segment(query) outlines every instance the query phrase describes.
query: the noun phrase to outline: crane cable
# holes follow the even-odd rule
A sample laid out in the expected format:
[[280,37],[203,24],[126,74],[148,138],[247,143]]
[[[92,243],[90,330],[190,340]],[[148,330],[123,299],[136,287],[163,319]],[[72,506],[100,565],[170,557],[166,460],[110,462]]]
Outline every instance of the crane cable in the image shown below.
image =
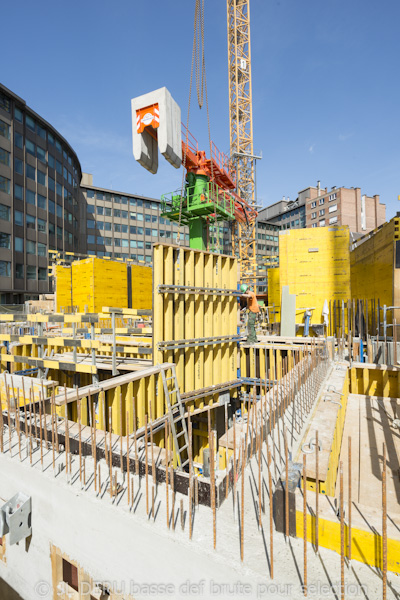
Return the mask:
[[[190,80],[186,129],[185,150],[183,160],[182,187],[181,187],[179,216],[178,225],[177,242],[180,246],[180,232],[182,216],[183,195],[186,163],[186,152],[188,147],[189,121],[193,78],[193,70],[195,70],[196,88],[198,103],[200,110],[204,102],[204,94],[206,101],[206,105],[210,155],[211,157],[212,148],[210,130],[210,124],[205,62],[204,43],[204,4],[205,0],[196,0],[195,7],[193,41]],[[213,179],[213,165],[211,159],[211,179]]]

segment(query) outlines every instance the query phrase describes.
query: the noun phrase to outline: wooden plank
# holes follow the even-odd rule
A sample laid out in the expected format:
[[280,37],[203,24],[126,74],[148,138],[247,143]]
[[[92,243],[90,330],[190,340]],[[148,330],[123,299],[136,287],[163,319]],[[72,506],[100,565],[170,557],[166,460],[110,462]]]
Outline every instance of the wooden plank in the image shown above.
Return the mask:
[[[171,368],[173,365],[169,363],[163,363],[162,365],[152,366],[133,373],[118,376],[101,382],[97,385],[90,385],[82,387],[67,393],[67,402],[69,403],[81,398],[88,396],[89,392],[92,395],[97,393],[115,388],[119,385],[123,385],[133,381],[137,381],[150,376],[160,373],[162,368]],[[61,406],[63,403],[65,398],[64,394],[58,394],[55,398],[56,405]]]

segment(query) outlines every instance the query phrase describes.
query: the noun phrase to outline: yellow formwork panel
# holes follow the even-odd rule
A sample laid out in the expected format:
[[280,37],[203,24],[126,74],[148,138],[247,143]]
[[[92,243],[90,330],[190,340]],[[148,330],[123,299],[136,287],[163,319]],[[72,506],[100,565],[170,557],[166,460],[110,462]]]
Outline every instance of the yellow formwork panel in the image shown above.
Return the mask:
[[372,396],[396,398],[400,398],[400,372],[394,367],[387,367],[382,365],[359,367],[352,366],[350,370],[351,375],[350,382],[350,393]]
[[151,267],[136,265],[131,265],[131,288],[132,308],[145,309],[152,309],[152,271]]
[[351,252],[351,288],[352,298],[361,299],[379,299],[381,304],[385,304],[389,306],[396,304],[394,300],[394,248],[398,233],[397,231],[399,219],[395,218],[385,224]]
[[289,292],[296,295],[296,323],[304,323],[304,312],[300,309],[314,308],[311,322],[315,324],[323,323],[322,311],[325,300],[347,301],[350,297],[350,243],[349,230],[347,226],[336,227],[301,229],[281,232],[279,238],[279,269],[269,269],[268,274],[269,296],[268,303],[280,307],[282,290],[282,286],[289,286]]
[[[189,392],[219,384],[236,378],[237,342],[210,343],[206,341],[198,343],[192,340],[225,336],[235,336],[237,332],[237,299],[233,296],[224,296],[200,291],[205,288],[216,289],[236,289],[237,260],[233,257],[162,244],[158,244],[153,247],[153,330],[154,364],[165,362],[174,362],[177,366],[177,376],[181,391]],[[174,290],[160,293],[159,287],[163,285],[182,286],[201,288],[198,292],[193,293],[183,290],[179,293]],[[160,350],[158,344],[169,341],[185,347],[168,350]],[[200,402],[212,402],[212,397]]]
[[74,305],[78,307],[78,312],[101,312],[103,306],[116,306],[122,308],[128,308],[127,271],[127,265],[116,261],[112,261],[94,257],[72,263],[72,293]]
[[[325,495],[334,496],[342,441],[349,391],[349,381],[348,372],[346,372],[340,398],[341,407],[338,411],[336,419],[336,423],[330,452],[326,479],[319,482],[319,492]],[[307,478],[307,489],[316,492],[316,483],[315,479]]]
[[65,309],[73,306],[72,285],[72,271],[71,267],[67,266],[59,265],[55,265],[56,291],[56,309],[59,313],[61,309]]
[[[353,525],[351,529],[351,558],[368,565],[382,569],[382,538],[379,534],[357,528]],[[330,549],[340,554],[341,552],[341,541],[340,520],[332,521],[319,516],[318,523],[319,528],[318,541],[320,546]],[[398,558],[400,555],[400,542],[389,537],[387,541],[387,567],[389,571],[400,574],[400,564]],[[316,527],[315,516],[307,514],[307,540],[315,545],[316,542]],[[303,531],[303,512],[296,510],[296,537],[303,539],[304,535]],[[349,536],[348,524],[345,524],[344,540],[348,540]],[[344,556],[349,556],[348,548],[348,544],[344,543]]]

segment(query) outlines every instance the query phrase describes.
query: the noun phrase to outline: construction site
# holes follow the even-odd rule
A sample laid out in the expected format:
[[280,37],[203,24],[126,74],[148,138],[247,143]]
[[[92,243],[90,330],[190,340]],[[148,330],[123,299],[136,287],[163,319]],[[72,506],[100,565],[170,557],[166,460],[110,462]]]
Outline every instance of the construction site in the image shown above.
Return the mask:
[[[362,235],[353,236],[347,224],[279,231],[279,262],[267,269],[267,294],[259,295],[255,225],[258,212],[252,131],[249,0],[227,0],[231,157],[221,153],[213,143],[204,151],[198,148],[186,124],[182,126],[181,110],[166,86],[131,99],[134,160],[151,172],[157,173],[159,153],[176,169],[183,169],[182,189],[162,197],[162,217],[189,227],[189,242],[153,243],[151,267],[130,261],[52,252],[50,272],[55,294],[0,313],[0,599],[138,600],[144,598],[321,598],[374,600],[400,597],[400,376],[400,216]],[[232,252],[224,255],[213,238],[213,227],[228,222],[232,235]],[[201,27],[202,3],[196,2],[195,29]]]

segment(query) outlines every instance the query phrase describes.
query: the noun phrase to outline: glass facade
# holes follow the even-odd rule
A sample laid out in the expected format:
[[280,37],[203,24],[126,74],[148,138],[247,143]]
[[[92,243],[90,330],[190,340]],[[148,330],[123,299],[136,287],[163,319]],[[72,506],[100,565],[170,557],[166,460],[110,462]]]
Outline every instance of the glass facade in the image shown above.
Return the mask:
[[[160,216],[161,204],[159,200],[147,198],[109,190],[101,190],[95,187],[82,185],[82,191],[87,203],[86,234],[87,254],[102,257],[110,257],[136,261],[151,265],[152,259],[152,243],[160,242],[175,243],[177,239],[179,229],[176,224]],[[189,244],[189,235],[187,227],[181,227],[180,239],[184,246]]]
[[280,265],[279,264],[279,232],[281,228],[280,224],[269,222],[271,221],[258,221],[256,225],[256,238],[257,252],[256,256],[257,268],[257,293],[267,293],[267,274],[268,268]]
[[2,247],[1,258],[5,265],[0,271],[0,302],[7,304],[21,303],[27,298],[32,298],[51,291],[47,274],[49,250],[80,251],[79,224],[82,218],[83,204],[79,185],[81,178],[81,166],[73,150],[57,131],[30,110],[24,102],[0,84],[0,243]]

